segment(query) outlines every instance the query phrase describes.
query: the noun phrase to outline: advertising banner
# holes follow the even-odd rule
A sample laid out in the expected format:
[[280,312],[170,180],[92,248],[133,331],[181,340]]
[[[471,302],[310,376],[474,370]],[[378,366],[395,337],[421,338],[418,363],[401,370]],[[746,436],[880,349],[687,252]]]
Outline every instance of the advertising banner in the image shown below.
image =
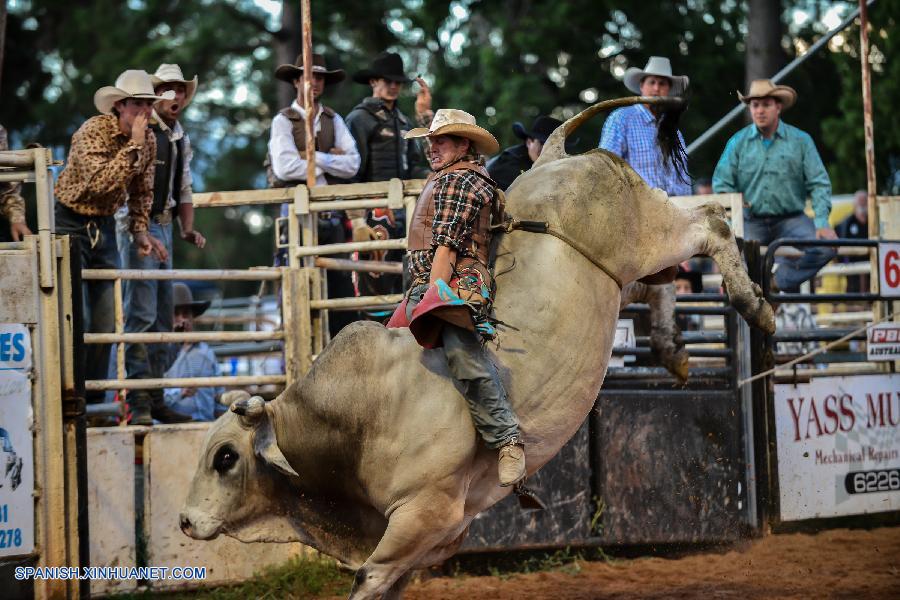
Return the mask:
[[776,384],[774,401],[781,519],[786,521],[900,510],[900,374],[815,378],[806,384]]
[[0,324],[0,557],[30,554],[34,548],[34,473],[32,424],[31,383],[29,376],[32,355],[29,330],[22,324]]

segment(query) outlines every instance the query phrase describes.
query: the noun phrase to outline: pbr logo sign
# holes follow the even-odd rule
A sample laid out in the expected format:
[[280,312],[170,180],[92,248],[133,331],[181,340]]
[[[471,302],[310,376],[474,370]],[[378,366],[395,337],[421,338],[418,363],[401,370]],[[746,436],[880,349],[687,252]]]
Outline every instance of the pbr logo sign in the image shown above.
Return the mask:
[[881,323],[869,329],[867,341],[867,356],[869,361],[887,361],[900,360],[900,323]]

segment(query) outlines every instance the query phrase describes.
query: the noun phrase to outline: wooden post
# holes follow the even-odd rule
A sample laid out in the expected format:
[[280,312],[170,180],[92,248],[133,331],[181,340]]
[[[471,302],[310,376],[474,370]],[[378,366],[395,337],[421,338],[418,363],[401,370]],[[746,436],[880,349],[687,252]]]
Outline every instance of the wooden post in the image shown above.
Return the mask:
[[315,133],[314,129],[315,115],[313,111],[314,101],[312,90],[312,75],[313,63],[312,52],[310,0],[301,0],[302,43],[303,65],[303,81],[305,117],[306,158],[307,162],[307,187],[314,187],[316,179],[315,148]]

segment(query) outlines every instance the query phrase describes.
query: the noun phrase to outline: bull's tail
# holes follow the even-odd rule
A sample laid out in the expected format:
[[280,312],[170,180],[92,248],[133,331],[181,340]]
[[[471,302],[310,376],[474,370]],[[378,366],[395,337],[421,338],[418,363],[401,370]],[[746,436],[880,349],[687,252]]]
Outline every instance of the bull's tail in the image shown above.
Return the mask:
[[602,101],[591,106],[566,121],[553,132],[544,145],[541,155],[535,163],[534,167],[569,156],[565,149],[565,140],[589,119],[601,112],[608,112],[617,108],[639,104],[657,105],[664,109],[659,125],[658,141],[665,161],[673,165],[682,181],[688,179],[686,152],[680,138],[677,134],[678,120],[688,105],[684,99],[677,97],[652,97],[634,96]]

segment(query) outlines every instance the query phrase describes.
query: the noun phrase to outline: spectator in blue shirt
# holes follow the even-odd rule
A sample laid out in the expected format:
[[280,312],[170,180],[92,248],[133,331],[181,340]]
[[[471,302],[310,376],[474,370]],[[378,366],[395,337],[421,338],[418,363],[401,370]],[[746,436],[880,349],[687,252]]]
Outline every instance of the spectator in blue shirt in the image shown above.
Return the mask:
[[[671,196],[691,195],[691,186],[687,176],[680,174],[671,161],[665,160],[658,143],[658,119],[662,113],[657,114],[656,109],[642,104],[616,109],[607,118],[602,131],[599,148],[612,152],[626,161],[649,186],[661,189]],[[688,76],[673,76],[669,58],[652,56],[644,69],[630,68],[626,71],[623,81],[627,89],[636,94],[650,97],[681,96],[689,85]],[[680,142],[684,147],[684,138],[679,130],[677,134]]]
[[[831,208],[831,187],[830,180],[812,139],[808,134],[783,122],[779,116],[796,102],[796,91],[787,86],[775,85],[769,80],[754,80],[747,95],[738,94],[739,99],[747,105],[753,122],[736,133],[728,142],[714,172],[713,188],[716,193],[742,193],[744,197],[744,225],[745,237],[765,245],[781,238],[808,239],[837,239],[828,219]],[[834,248],[811,247],[798,259],[777,258],[773,281],[774,287],[786,292],[799,292],[800,285],[811,278],[835,256]],[[811,197],[815,220],[811,219],[804,213],[807,197]]]
[[[212,421],[225,410],[216,401],[223,391],[222,387],[205,387],[203,388],[169,388],[165,390],[165,402],[168,407],[197,421]],[[167,378],[203,377],[219,376],[220,372],[213,350],[205,343],[183,343],[174,362],[165,374]],[[210,301],[194,301],[189,287],[182,283],[175,283],[173,287],[174,319],[174,331],[193,332],[193,320],[204,312],[210,305]]]

